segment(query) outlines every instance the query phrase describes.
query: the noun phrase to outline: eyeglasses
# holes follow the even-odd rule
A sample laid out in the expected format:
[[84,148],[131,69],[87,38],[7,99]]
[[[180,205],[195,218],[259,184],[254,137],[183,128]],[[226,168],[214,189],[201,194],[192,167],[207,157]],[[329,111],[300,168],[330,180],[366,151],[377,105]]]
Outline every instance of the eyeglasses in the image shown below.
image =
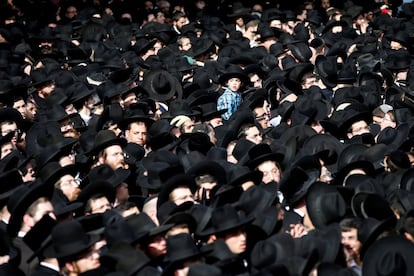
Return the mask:
[[17,135],[21,134],[21,130],[19,129],[13,129],[15,130],[11,129],[9,129],[1,132],[2,136],[6,136],[8,134],[12,132],[15,132],[15,135]]
[[268,114],[264,113],[266,114],[264,114],[260,116],[256,116],[255,118],[257,121],[261,121],[265,120],[269,118]]
[[78,179],[74,179],[76,178],[69,180],[61,182],[60,185],[61,186],[74,186],[78,187],[80,184],[80,180]]

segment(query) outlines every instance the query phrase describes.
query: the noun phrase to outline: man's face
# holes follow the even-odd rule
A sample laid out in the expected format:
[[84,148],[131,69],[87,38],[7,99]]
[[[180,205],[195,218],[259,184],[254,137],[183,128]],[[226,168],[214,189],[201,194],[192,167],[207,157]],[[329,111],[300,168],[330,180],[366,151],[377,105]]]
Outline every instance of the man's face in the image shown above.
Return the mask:
[[80,191],[79,186],[79,184],[72,175],[68,174],[69,175],[65,175],[60,178],[58,188],[62,190],[62,191],[69,200],[70,201],[72,201],[76,199]]
[[90,201],[91,210],[91,214],[102,213],[103,213],[112,208],[110,203],[106,197],[101,197]]
[[256,126],[249,128],[246,132],[246,136],[245,138],[250,141],[256,144],[260,144],[262,141],[263,140],[261,134],[259,130]]
[[129,143],[130,142],[135,143],[139,145],[143,146],[146,144],[147,140],[147,128],[144,122],[135,122],[130,124],[130,129],[125,130],[125,137]]
[[119,168],[126,168],[126,163],[124,158],[124,154],[122,149],[121,146],[117,145],[113,145],[106,148],[104,154],[105,155],[100,158],[101,163],[107,164],[108,165],[114,170],[115,170]]
[[96,246],[92,246],[88,251],[80,256],[76,261],[72,262],[69,266],[69,270],[72,272],[79,273],[83,273],[100,267],[99,256],[100,258],[99,251],[94,247]]
[[342,231],[342,238],[341,242],[343,246],[345,254],[347,258],[355,254],[359,254],[359,252],[361,247],[361,243],[358,239],[357,229],[353,228],[349,231]]
[[16,149],[15,145],[13,143],[9,142],[10,143],[6,143],[1,146],[1,152],[0,159],[3,159],[5,157],[14,150]]
[[179,20],[173,22],[173,23],[179,31],[185,24],[189,23],[188,22],[188,19],[186,17],[182,17],[178,19]]
[[359,135],[366,133],[369,133],[369,127],[367,123],[365,121],[361,120],[361,121],[356,122],[352,124],[350,131],[348,134],[348,138],[350,139],[354,136]]
[[223,122],[221,117],[216,117],[218,118],[214,118],[209,121],[209,122],[213,128],[223,125]]
[[262,107],[258,107],[254,109],[254,114],[256,114],[255,118],[256,120],[260,125],[263,129],[267,129],[270,125],[269,120],[269,116],[265,109]]
[[194,202],[194,197],[191,191],[188,187],[176,187],[170,194],[170,200],[174,202],[177,205],[179,205],[185,202],[189,201]]
[[50,96],[53,92],[55,89],[55,83],[53,82],[51,82],[46,85],[40,88],[39,89],[38,93],[41,98],[46,98]]
[[274,161],[266,161],[262,163],[257,167],[259,171],[263,172],[263,176],[262,181],[266,184],[272,181],[279,182],[281,177],[281,173],[279,169]]
[[56,219],[54,212],[54,209],[50,201],[44,201],[46,202],[41,202],[37,205],[36,212],[31,216],[33,220],[33,225],[37,223],[43,216],[47,214],[53,218]]
[[128,184],[124,182],[117,186],[116,191],[116,198],[118,202],[123,202],[127,201],[129,197],[129,193]]
[[11,141],[15,146],[17,144],[18,132],[17,124],[14,122],[5,122],[1,124],[1,135],[4,136],[10,133],[11,132],[15,132],[15,134]]
[[26,104],[24,100],[22,99],[20,99],[16,101],[13,104],[13,108],[19,111],[23,118],[24,119],[26,119]]
[[137,97],[135,93],[131,92],[126,95],[125,96],[123,99],[122,103],[124,107],[128,107],[132,104],[137,102]]
[[246,244],[247,236],[245,231],[243,228],[239,228],[225,235],[224,240],[227,245],[232,253],[237,254],[243,253],[246,249]]
[[147,249],[146,251],[150,258],[155,258],[160,256],[166,254],[167,250],[166,241],[163,235],[159,235],[155,237],[154,237],[150,243],[148,244]]
[[256,74],[252,74],[254,75],[250,76],[250,81],[253,85],[253,87],[258,88],[262,88],[262,79]]

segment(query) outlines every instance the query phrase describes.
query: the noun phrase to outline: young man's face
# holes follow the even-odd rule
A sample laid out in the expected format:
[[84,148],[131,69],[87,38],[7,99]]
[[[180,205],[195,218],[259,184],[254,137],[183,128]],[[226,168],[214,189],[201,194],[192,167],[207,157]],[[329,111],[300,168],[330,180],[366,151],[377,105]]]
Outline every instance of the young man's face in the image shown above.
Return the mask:
[[106,197],[104,196],[102,197],[101,197],[91,200],[90,204],[91,214],[102,213],[103,213],[112,208],[110,203]]
[[151,242],[147,245],[147,249],[146,251],[150,258],[154,258],[158,257],[167,253],[167,248],[166,241],[163,235],[159,235],[155,237],[151,240]]
[[369,133],[369,128],[368,124],[364,121],[362,120],[357,122],[356,122],[352,124],[350,131],[348,134],[348,138],[350,139],[354,136],[359,135],[361,135],[365,133]]
[[182,186],[184,187],[178,187],[176,188],[171,192],[169,197],[171,201],[172,201],[177,205],[179,205],[185,202],[189,201],[194,202],[194,197],[191,191],[188,187]]
[[99,252],[95,247],[96,246],[92,246],[88,251],[80,256],[77,260],[72,262],[72,263],[66,265],[66,266],[70,272],[79,274],[79,273],[83,273],[92,270],[96,269],[100,267],[100,263],[99,258],[100,257]]
[[275,161],[265,161],[258,166],[257,169],[263,173],[263,176],[262,180],[265,184],[269,183],[272,181],[279,182],[281,177],[281,173]]
[[16,101],[13,104],[13,108],[19,111],[20,114],[22,115],[23,119],[26,119],[26,104],[24,100],[22,99],[20,99]]
[[245,138],[250,141],[256,144],[260,144],[261,143],[263,139],[261,134],[259,130],[256,126],[254,126],[246,130],[246,136]]
[[240,228],[226,234],[224,237],[224,240],[227,245],[232,253],[237,254],[243,253],[246,249],[247,245],[246,244],[247,236],[245,231],[244,228]]

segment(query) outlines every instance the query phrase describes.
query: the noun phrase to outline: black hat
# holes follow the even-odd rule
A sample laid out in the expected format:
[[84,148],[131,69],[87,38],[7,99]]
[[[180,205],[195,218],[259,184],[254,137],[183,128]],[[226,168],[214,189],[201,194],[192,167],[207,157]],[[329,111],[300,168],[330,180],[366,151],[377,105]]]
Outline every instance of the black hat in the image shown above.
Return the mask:
[[229,13],[228,12],[227,17],[232,18],[236,18],[241,17],[246,15],[250,12],[250,8],[245,7],[242,2],[234,2],[231,6],[231,13]]
[[344,217],[346,213],[346,203],[344,199],[335,186],[320,182],[316,182],[312,184],[307,193],[306,200],[306,207],[308,211],[309,216],[314,226],[318,229],[323,229],[331,224],[336,222],[340,222]]
[[46,214],[29,230],[23,238],[24,243],[35,253],[29,258],[29,262],[34,256],[42,256],[48,258],[53,257],[48,254],[52,250],[45,250],[46,247],[51,246],[51,237],[50,237],[52,229],[57,225],[57,221],[56,221],[48,215]]
[[190,168],[186,171],[187,174],[193,176],[193,177],[200,176],[206,174],[208,174],[214,177],[219,185],[224,184],[226,181],[225,175],[226,173],[225,168],[218,163],[213,160],[204,160],[193,164],[192,164]]
[[414,264],[414,247],[412,243],[404,237],[398,236],[390,236],[381,239],[373,243],[366,252],[364,259],[364,264],[362,269],[363,275],[376,275],[385,273],[388,275],[411,275],[414,271],[413,262]]
[[132,227],[134,229],[136,237],[143,237],[138,242],[149,242],[149,238],[165,233],[174,226],[172,224],[168,224],[157,226],[153,220],[145,213],[140,213],[140,214],[127,217],[126,220]]
[[86,233],[82,226],[80,222],[76,220],[72,220],[68,221],[64,221],[56,225],[53,229],[51,233],[52,241],[52,249],[54,252],[53,257],[64,260],[70,260],[78,254],[83,252],[87,250],[92,246],[100,239],[99,235],[90,234]]
[[100,258],[101,262],[112,271],[116,271],[125,273],[122,275],[140,275],[139,272],[149,264],[150,260],[142,250],[134,248],[126,242],[118,241],[113,244],[110,247]]
[[408,51],[403,49],[398,49],[400,50],[392,50],[387,57],[385,61],[385,67],[392,71],[392,72],[405,70],[409,68],[411,63],[411,57]]
[[102,150],[110,146],[117,145],[118,145],[122,147],[126,146],[127,143],[125,139],[117,137],[113,131],[109,130],[101,130],[96,134],[93,147],[88,154],[92,155],[96,155]]
[[0,208],[3,208],[7,203],[9,199],[9,198],[14,192],[16,190],[23,184],[23,180],[20,173],[17,169],[11,169],[0,174],[0,179],[1,183],[3,183],[0,187]]
[[40,179],[43,183],[49,185],[53,185],[63,176],[69,174],[73,176],[77,175],[77,166],[75,165],[68,165],[63,167],[57,162],[50,162],[41,168],[41,169],[36,175],[36,177]]
[[279,163],[283,160],[284,156],[280,153],[273,153],[269,145],[265,143],[261,143],[252,147],[248,152],[249,160],[247,161],[247,165],[250,169],[254,169],[255,168],[262,163],[266,161],[275,161]]
[[125,111],[123,118],[119,123],[120,128],[125,130],[129,123],[138,122],[143,122],[149,127],[154,121],[151,119],[149,117],[146,113],[141,104],[136,103],[129,106]]
[[315,64],[316,70],[322,81],[327,87],[332,88],[336,86],[337,84],[337,76],[338,78],[337,71],[338,71],[336,58],[335,56],[329,57],[327,57],[323,55],[319,55],[316,57]]
[[191,233],[194,233],[196,229],[196,222],[192,215],[190,214],[190,210],[194,204],[193,202],[185,202],[177,206],[173,201],[167,201],[160,206],[157,210],[157,217],[161,225],[171,224],[176,225],[186,225]]
[[228,111],[226,110],[228,109],[217,110],[217,104],[212,102],[211,103],[207,103],[200,105],[199,106],[202,115],[201,116],[203,121],[207,121],[212,119],[215,118],[221,118],[221,115]]
[[311,186],[316,181],[320,174],[318,170],[311,170],[307,172],[299,167],[294,167],[289,170],[285,172],[281,179],[280,184],[280,190],[283,194],[285,198],[287,204],[291,206],[295,206],[301,199],[303,199]]
[[162,186],[160,192],[158,196],[157,206],[161,206],[164,202],[168,201],[170,193],[176,188],[179,187],[187,187],[194,193],[197,187],[194,178],[188,175],[183,173],[178,173],[180,174],[170,176],[170,177]]
[[390,207],[389,203],[385,198],[378,194],[370,192],[357,192],[352,198],[352,210],[355,216],[359,217],[364,218],[370,217],[379,220],[391,220],[394,218],[394,214]]
[[248,224],[254,220],[254,217],[246,217],[237,213],[237,211],[234,207],[229,204],[225,204],[225,205],[218,207],[214,209],[212,214],[211,221],[212,226],[199,233],[200,236],[207,236],[213,234],[218,234],[241,227]]
[[221,74],[218,80],[219,83],[223,85],[230,79],[233,78],[239,78],[242,82],[243,84],[247,84],[249,80],[246,74],[243,69],[239,66],[234,64],[229,64],[225,69],[223,74]]
[[163,272],[163,274],[168,275],[172,275],[174,270],[181,264],[185,261],[195,259],[201,256],[203,253],[199,250],[190,234],[185,233],[181,233],[176,235],[170,236],[167,240],[167,252],[165,260],[168,263]]
[[123,182],[128,178],[131,172],[128,170],[120,168],[116,170],[113,170],[110,166],[106,164],[102,164],[91,169],[88,174],[87,177],[82,180],[81,187],[86,186],[90,183],[101,180],[107,181],[113,185],[113,187],[116,187]]
[[111,182],[104,180],[97,180],[95,181],[90,183],[84,187],[82,189],[77,198],[77,201],[81,202],[85,204],[92,196],[99,194],[101,194],[107,198],[110,203],[113,203],[115,200],[116,192],[115,188]]
[[172,99],[175,95],[177,98],[181,98],[183,93],[182,87],[177,79],[168,72],[163,70],[157,70],[155,71],[151,71],[144,75],[143,85],[146,91],[148,91],[149,95],[156,100],[160,101],[164,101]]
[[263,173],[259,171],[255,170],[253,171],[248,168],[248,167],[236,165],[237,166],[232,167],[228,172],[227,170],[227,184],[233,186],[239,186],[248,181],[252,181],[255,185],[259,185],[262,181]]
[[7,207],[11,215],[7,229],[8,234],[12,237],[15,237],[20,229],[22,223],[23,217],[25,213],[32,203],[41,197],[51,198],[54,189],[53,185],[46,185],[39,180],[30,184],[20,186],[19,188],[15,190],[8,200]]

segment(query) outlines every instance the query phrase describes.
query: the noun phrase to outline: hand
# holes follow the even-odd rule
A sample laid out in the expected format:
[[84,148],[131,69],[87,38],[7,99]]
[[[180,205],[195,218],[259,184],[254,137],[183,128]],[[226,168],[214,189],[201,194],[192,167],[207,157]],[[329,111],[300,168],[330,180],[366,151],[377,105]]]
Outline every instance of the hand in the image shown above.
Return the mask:
[[304,226],[305,225],[299,224],[290,224],[290,230],[286,232],[288,233],[294,238],[299,238],[306,234],[307,232]]

